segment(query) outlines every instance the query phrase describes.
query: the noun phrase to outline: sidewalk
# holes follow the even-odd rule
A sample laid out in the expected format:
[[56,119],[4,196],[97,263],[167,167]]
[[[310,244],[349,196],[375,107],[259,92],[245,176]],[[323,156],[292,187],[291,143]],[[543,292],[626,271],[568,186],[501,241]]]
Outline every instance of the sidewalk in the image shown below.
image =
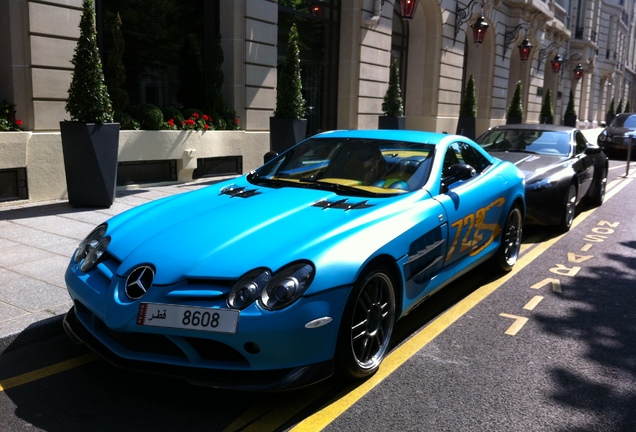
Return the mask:
[[9,345],[25,344],[32,340],[61,331],[61,318],[72,305],[65,286],[64,277],[67,265],[80,241],[97,225],[115,215],[144,203],[168,196],[194,190],[218,182],[218,178],[208,179],[188,183],[117,188],[115,203],[108,209],[73,208],[64,200],[32,204],[0,203],[0,355]]

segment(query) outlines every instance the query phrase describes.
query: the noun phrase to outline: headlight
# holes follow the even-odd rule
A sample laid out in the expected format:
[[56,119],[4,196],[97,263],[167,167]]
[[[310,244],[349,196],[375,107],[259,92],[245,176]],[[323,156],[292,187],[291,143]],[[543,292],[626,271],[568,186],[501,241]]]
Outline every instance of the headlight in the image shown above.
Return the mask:
[[549,189],[554,188],[557,184],[557,179],[547,178],[531,183],[527,184],[527,190],[532,191],[537,191]]
[[262,292],[260,300],[262,306],[269,310],[279,310],[293,303],[302,295],[312,282],[315,271],[312,265],[305,262],[300,262],[289,265],[274,275],[274,278],[270,281]]
[[255,269],[244,275],[234,286],[228,297],[227,302],[228,306],[239,310],[248,306],[259,297],[263,289],[272,278],[271,272],[266,269]]
[[93,230],[80,244],[75,253],[74,262],[76,263],[80,263],[80,270],[87,273],[99,260],[108,246],[110,241],[110,237],[105,237],[107,226],[106,224],[102,224]]
[[607,140],[607,135],[605,131],[604,131],[600,133],[598,137],[598,141],[603,142]]

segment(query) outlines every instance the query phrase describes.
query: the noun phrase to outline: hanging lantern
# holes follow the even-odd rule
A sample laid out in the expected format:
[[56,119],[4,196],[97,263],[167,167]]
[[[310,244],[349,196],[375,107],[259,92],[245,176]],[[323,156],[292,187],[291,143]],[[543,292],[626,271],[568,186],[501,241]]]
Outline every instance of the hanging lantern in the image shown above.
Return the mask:
[[479,44],[483,43],[486,32],[489,26],[485,19],[483,15],[481,15],[474,24],[470,25],[473,29],[474,42]]
[[419,0],[401,0],[400,4],[401,8],[401,18],[406,19],[412,19],[415,13],[415,11],[419,2]]
[[583,69],[581,64],[580,63],[573,69],[574,77],[576,80],[580,80],[582,78],[584,70]]
[[564,62],[564,61],[563,57],[559,54],[557,54],[551,61],[552,71],[555,73],[559,73]]
[[519,48],[520,60],[522,61],[526,61],[529,57],[531,50],[533,46],[527,38],[526,37],[518,47]]

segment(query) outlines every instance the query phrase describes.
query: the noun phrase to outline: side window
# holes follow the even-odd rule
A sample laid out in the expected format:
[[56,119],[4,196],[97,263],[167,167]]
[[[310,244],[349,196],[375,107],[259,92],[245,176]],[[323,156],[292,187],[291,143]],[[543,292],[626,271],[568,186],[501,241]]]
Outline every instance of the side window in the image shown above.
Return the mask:
[[585,138],[581,132],[577,131],[575,134],[576,144],[576,154],[579,154],[584,152],[587,148],[587,142]]
[[469,144],[460,142],[457,142],[450,145],[445,156],[444,167],[445,170],[452,165],[457,163],[471,165],[478,174],[484,171],[490,164],[486,158]]

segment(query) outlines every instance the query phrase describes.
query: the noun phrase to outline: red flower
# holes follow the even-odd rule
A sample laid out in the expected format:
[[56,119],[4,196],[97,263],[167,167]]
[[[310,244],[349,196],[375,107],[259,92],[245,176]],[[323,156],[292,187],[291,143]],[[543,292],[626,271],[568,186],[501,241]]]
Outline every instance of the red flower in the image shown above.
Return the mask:
[[198,119],[199,118],[199,114],[195,112],[192,113],[192,118]]
[[239,123],[239,120],[237,116],[234,120],[234,123],[237,124]]
[[204,114],[203,117],[205,121],[208,121],[209,119],[208,115]]
[[204,123],[204,127],[207,131],[209,129],[209,125],[206,123],[205,125]]
[[171,127],[175,126],[174,119],[170,118],[172,119],[167,120],[169,121],[167,122],[170,127]]
[[187,122],[187,123],[189,126],[193,126],[195,123],[196,122],[192,119],[188,119]]
[[21,126],[23,124],[22,120],[16,119],[15,124],[19,126]]

